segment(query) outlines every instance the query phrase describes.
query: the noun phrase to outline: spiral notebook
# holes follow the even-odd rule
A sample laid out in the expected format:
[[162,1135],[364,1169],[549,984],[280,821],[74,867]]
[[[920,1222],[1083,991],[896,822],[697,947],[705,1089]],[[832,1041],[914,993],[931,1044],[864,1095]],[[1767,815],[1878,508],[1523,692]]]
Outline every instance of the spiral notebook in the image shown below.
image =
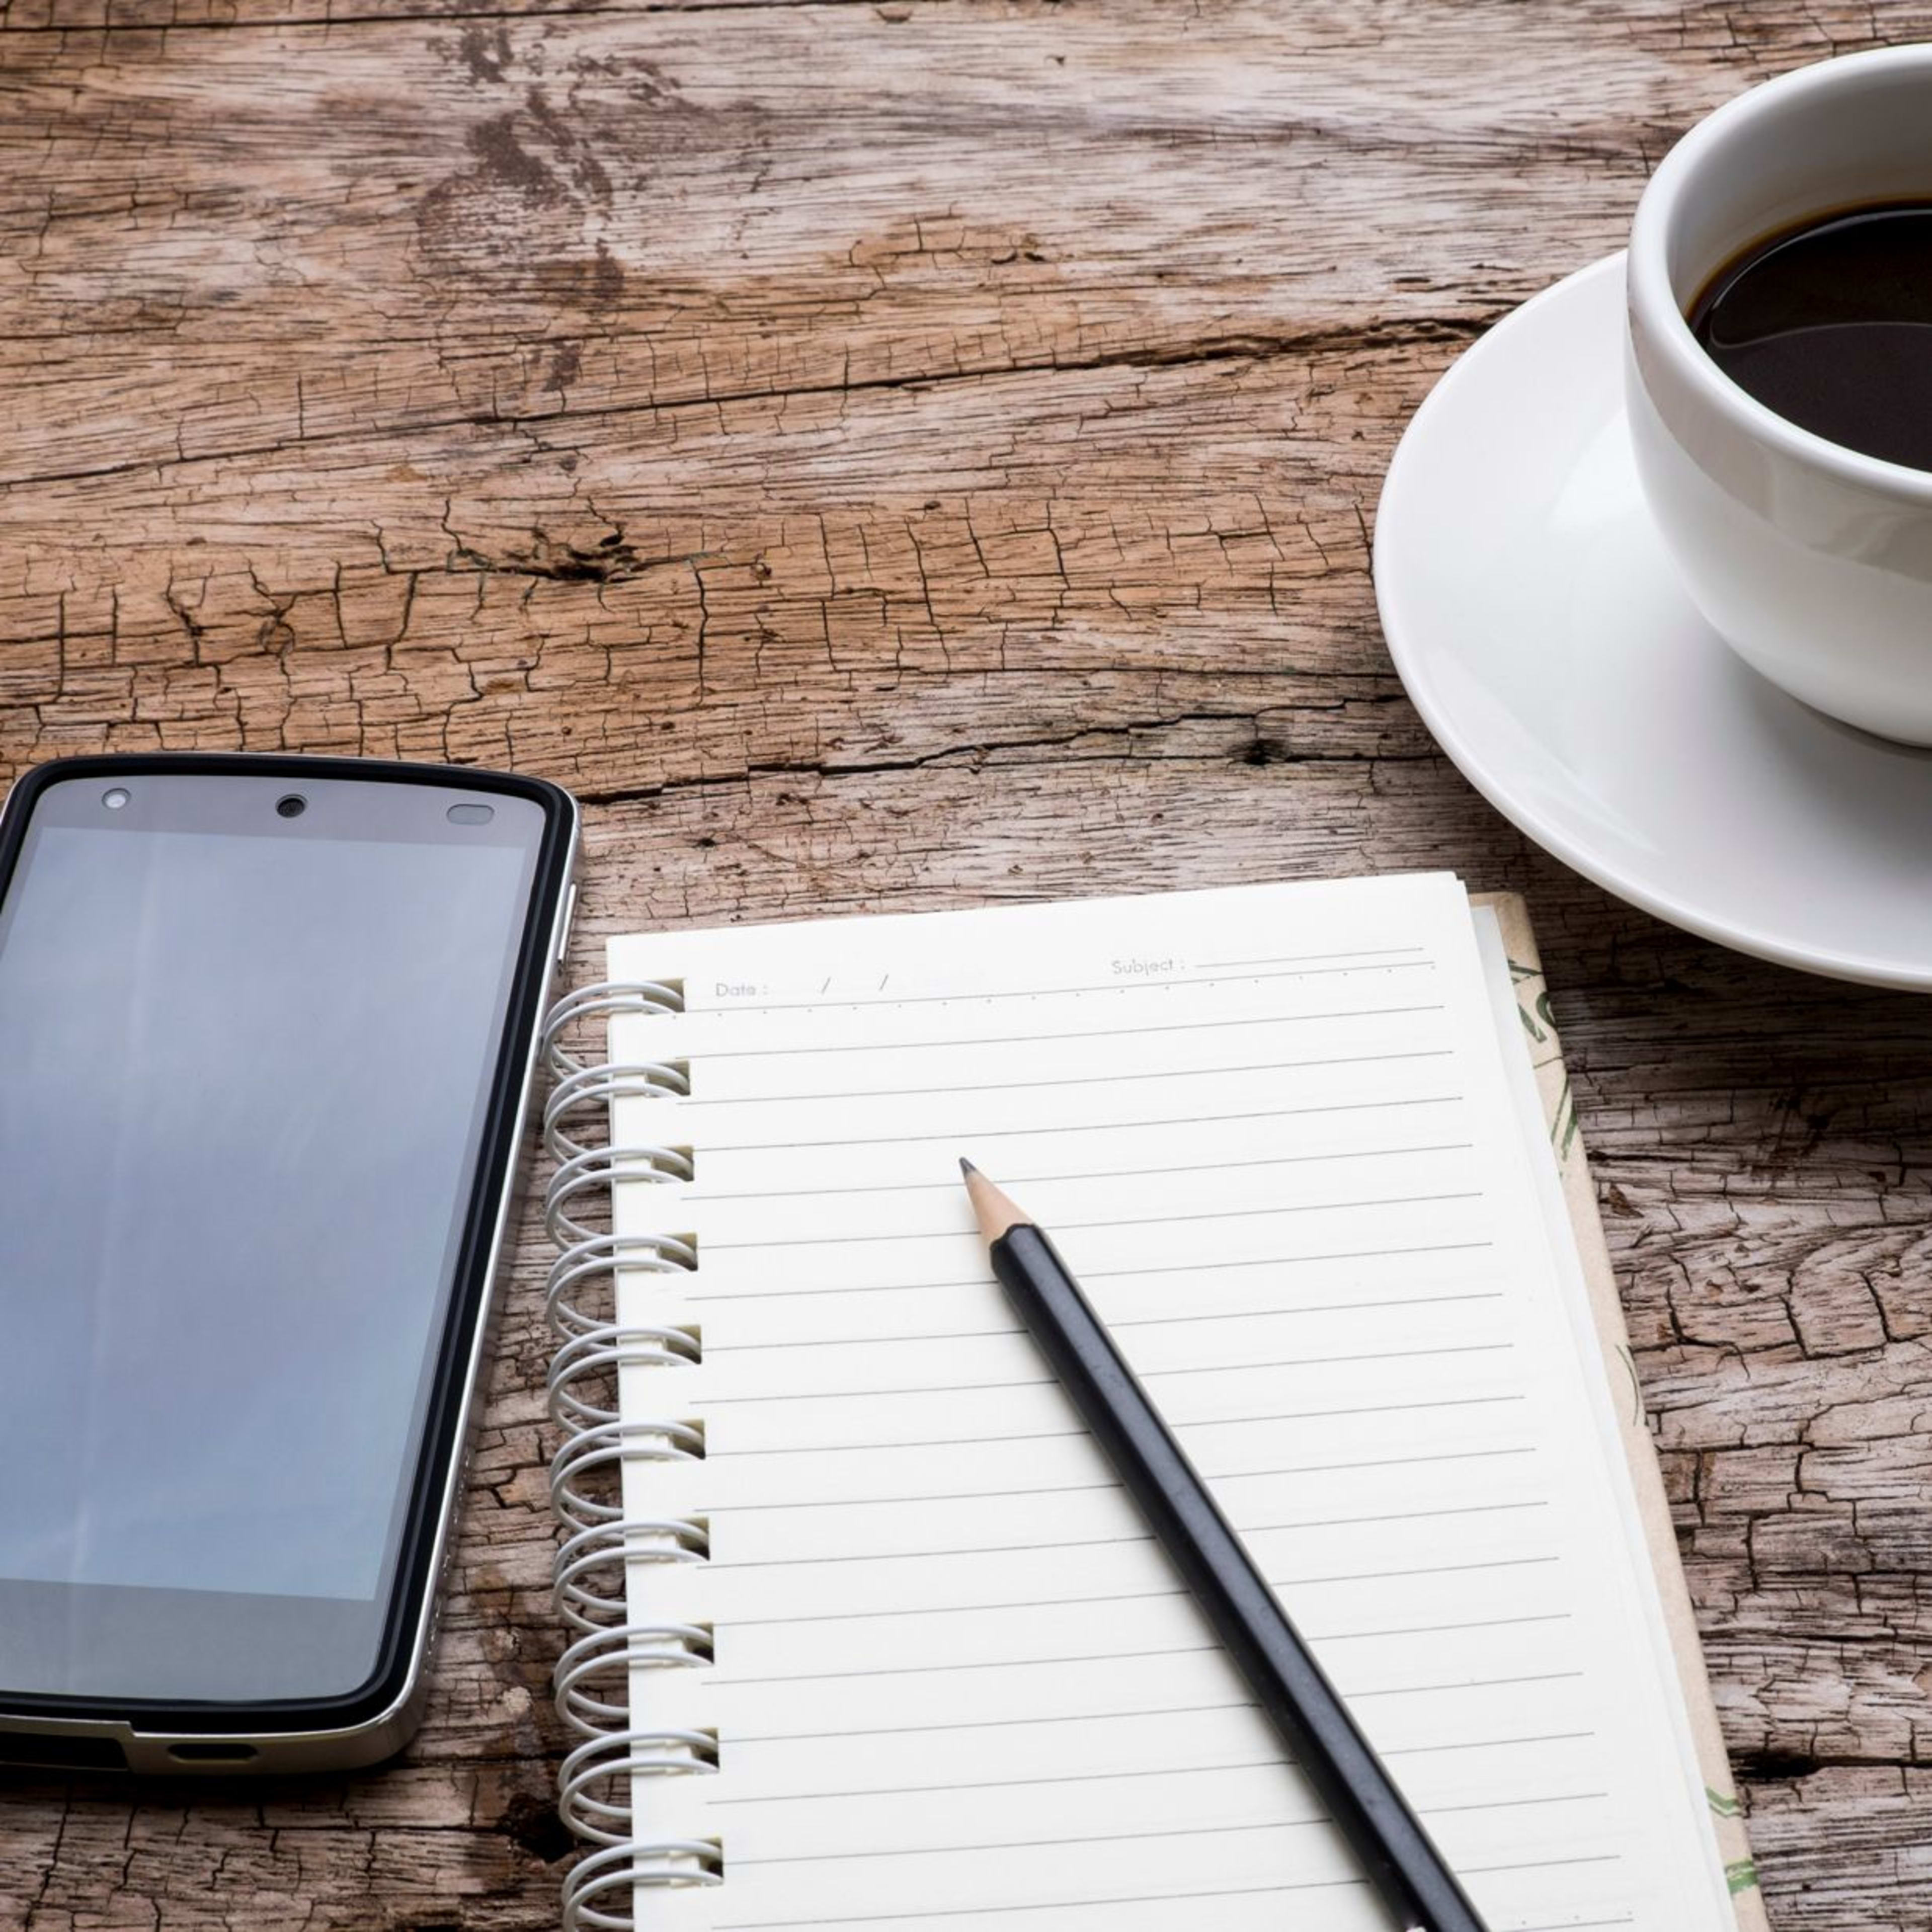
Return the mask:
[[584,1742],[563,1767],[562,1815],[592,1846],[566,1882],[566,1924],[663,1932],[1387,1932],[1377,1902],[992,1282],[957,1174],[963,1153],[1018,1194],[1048,1228],[1496,1932],[1723,1932],[1763,1924],[1520,904],[1473,904],[1453,877],[1425,874],[616,938],[605,984],[566,1000],[551,1022],[554,1366],[560,1606],[580,1634],[559,1666],[560,1708]]

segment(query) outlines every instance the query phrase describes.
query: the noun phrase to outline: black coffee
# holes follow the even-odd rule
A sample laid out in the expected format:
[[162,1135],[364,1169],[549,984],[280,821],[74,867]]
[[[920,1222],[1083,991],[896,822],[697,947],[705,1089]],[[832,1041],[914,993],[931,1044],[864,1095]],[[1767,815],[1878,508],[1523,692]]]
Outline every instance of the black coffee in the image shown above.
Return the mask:
[[1892,462],[1932,472],[1932,202],[1871,206],[1818,220],[1753,245],[1715,274],[1691,308],[1688,320],[1698,339],[1725,374],[1781,417],[1842,446]]

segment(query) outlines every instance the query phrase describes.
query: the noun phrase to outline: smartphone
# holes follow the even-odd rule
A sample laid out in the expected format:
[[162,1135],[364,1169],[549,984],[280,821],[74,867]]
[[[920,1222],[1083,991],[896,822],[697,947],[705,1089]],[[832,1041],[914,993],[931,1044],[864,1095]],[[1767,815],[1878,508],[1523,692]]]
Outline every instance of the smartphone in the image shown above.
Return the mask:
[[339,1768],[375,1762],[400,1748],[420,1721],[433,1622],[524,1129],[541,1012],[568,934],[578,814],[569,795],[546,782],[476,771],[322,758],[159,755],[68,759],[22,777],[0,815],[0,1762],[232,1773]]

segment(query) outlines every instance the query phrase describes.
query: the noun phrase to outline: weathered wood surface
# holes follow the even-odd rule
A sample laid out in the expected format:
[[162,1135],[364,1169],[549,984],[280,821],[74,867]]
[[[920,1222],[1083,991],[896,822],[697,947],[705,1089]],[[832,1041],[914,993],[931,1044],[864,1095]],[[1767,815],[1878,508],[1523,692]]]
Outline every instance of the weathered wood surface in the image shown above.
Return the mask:
[[[588,802],[590,861],[576,968],[615,928],[1427,865],[1528,892],[1544,947],[1726,1722],[1780,1932],[1900,1932],[1932,1927],[1932,1006],[1758,968],[1622,908],[1530,849],[1436,755],[1390,672],[1366,571],[1376,482],[1406,416],[1463,343],[1534,290],[1617,244],[1648,164],[1690,119],[1747,82],[1810,58],[1932,30],[1932,13],[1844,4],[1526,5],[1487,0],[1180,5],[1148,0],[562,8],[395,0],[0,0],[0,778],[53,753],[114,746],[292,747],[508,763],[572,784]],[[541,1387],[540,1238],[525,1226],[428,1728],[397,1768],[277,1790],[47,1781],[0,1791],[0,1925],[41,1932],[544,1928],[566,1844],[555,1821]]]

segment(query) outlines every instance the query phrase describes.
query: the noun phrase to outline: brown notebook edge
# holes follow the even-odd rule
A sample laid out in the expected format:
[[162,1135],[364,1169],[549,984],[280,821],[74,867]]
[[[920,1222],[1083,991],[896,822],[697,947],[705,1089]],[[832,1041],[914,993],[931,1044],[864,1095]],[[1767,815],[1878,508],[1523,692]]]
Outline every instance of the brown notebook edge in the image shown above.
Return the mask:
[[1623,1311],[1580,1132],[1570,1082],[1548,1001],[1546,986],[1524,899],[1513,893],[1472,894],[1471,904],[1490,908],[1499,924],[1606,1364],[1621,1365],[1625,1380],[1618,1406],[1625,1447],[1721,1858],[1733,1898],[1739,1932],[1771,1932],[1720,1726],[1654,1441],[1648,1426]]

